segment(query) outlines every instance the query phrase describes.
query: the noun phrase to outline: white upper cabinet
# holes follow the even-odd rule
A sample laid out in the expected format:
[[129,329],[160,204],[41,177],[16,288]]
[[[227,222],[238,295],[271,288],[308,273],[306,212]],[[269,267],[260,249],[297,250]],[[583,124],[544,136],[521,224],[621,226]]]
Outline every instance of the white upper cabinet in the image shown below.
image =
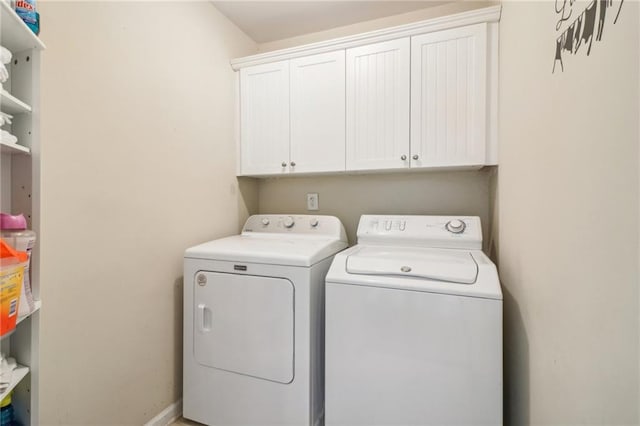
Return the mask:
[[412,37],[411,44],[411,167],[453,167],[480,166],[486,164],[487,88],[487,23],[430,33]]
[[409,121],[410,65],[410,39],[405,38],[348,49],[346,55],[347,68],[346,125],[347,130],[346,145],[346,170],[360,170],[404,168],[409,167]]
[[240,173],[244,175],[279,174],[288,171],[289,157],[289,60],[243,68],[240,73],[240,118],[241,122],[240,137]]
[[498,164],[497,140],[498,118],[498,28],[501,6],[497,5],[428,20],[283,50],[263,53],[231,61],[232,68],[240,71],[240,122],[239,175],[259,176],[370,171],[439,169],[472,169]]
[[345,51],[332,52],[272,63],[243,68],[240,77],[240,111],[241,116],[240,145],[240,175],[278,175],[298,173],[337,172],[345,170]]
[[291,122],[290,171],[295,173],[326,172],[345,171],[345,51],[341,50],[333,52],[294,59],[290,61],[291,83],[291,101],[290,116]]

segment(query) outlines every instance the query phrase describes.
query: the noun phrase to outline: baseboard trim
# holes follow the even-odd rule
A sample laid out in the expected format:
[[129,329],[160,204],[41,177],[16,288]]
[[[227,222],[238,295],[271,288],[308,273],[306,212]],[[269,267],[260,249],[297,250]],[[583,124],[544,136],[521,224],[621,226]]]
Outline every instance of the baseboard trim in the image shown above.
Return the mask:
[[167,407],[161,412],[145,424],[144,426],[167,426],[174,422],[174,421],[182,416],[182,399],[178,400]]

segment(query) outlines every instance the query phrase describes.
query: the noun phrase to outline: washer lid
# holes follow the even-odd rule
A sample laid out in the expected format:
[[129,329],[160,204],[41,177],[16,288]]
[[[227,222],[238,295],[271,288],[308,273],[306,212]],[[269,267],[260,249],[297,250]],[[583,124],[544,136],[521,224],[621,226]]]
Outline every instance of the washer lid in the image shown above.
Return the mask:
[[399,247],[365,246],[348,256],[346,263],[346,272],[350,274],[402,276],[414,278],[421,278],[461,284],[474,284],[478,275],[478,266],[471,254],[465,251],[456,251],[437,249],[410,247],[412,248]]

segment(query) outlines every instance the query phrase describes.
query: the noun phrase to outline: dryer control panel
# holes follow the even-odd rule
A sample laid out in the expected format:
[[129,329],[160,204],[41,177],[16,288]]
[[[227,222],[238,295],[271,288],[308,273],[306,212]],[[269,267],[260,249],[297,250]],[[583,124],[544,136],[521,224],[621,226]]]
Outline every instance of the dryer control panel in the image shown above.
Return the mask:
[[406,215],[401,216],[369,215],[363,215],[360,220],[357,232],[358,244],[397,245],[441,248],[482,249],[482,232],[480,218],[473,216],[428,216]]
[[325,237],[334,237],[337,239],[346,239],[346,234],[343,226],[339,219],[333,216],[313,215],[254,215],[249,217],[244,226],[242,233],[270,233],[279,234],[284,233],[288,234],[313,235],[317,235]]

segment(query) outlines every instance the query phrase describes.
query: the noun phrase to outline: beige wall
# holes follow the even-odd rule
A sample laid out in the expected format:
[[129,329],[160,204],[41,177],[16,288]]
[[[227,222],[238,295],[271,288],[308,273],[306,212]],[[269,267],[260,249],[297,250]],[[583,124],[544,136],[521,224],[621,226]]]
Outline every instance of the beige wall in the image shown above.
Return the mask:
[[92,2],[43,2],[38,4],[43,20],[42,38],[48,47],[43,56],[42,103],[42,251],[41,408],[42,424],[142,424],[181,397],[182,255],[185,248],[204,240],[236,233],[248,212],[257,206],[256,184],[247,179],[239,189],[235,176],[234,109],[234,75],[227,60],[256,52],[256,45],[228,21],[208,2]]
[[[405,24],[439,17],[499,4],[499,1],[472,0],[474,1],[454,1],[436,6],[428,7],[414,11],[340,27],[334,28],[329,30],[312,33],[286,39],[263,43],[259,45],[260,52],[265,52],[297,46],[351,35]],[[425,2],[425,6],[429,6],[429,2]]]
[[[564,72],[551,73],[555,51],[556,21],[553,2],[505,2],[500,28],[500,91],[499,242],[499,266],[505,297],[505,345],[507,418],[513,425],[537,424],[638,424],[638,164],[639,24],[638,3],[626,1],[616,26],[610,14],[600,42],[595,41],[588,57],[583,45],[577,55],[564,55]],[[576,17],[588,3],[578,1],[574,6]],[[618,1],[609,13],[616,14]]]
[[[305,193],[320,193],[320,213],[340,216],[353,243],[358,217],[362,213],[471,214],[481,215],[486,233],[499,241],[500,270],[505,296],[505,402],[508,424],[629,424],[638,423],[638,270],[639,266],[638,37],[638,3],[626,2],[618,25],[608,24],[602,42],[594,42],[592,53],[565,57],[565,72],[551,75],[555,33],[554,3],[504,3],[501,25],[500,167],[497,178],[490,171],[312,177],[236,182],[233,136],[233,76],[227,59],[253,53],[257,47],[207,3],[39,3],[46,46],[43,59],[42,270],[41,408],[43,424],[141,424],[181,396],[181,257],[183,249],[197,242],[236,232],[248,211],[305,213]],[[264,51],[405,23],[484,4],[471,2],[449,5],[259,46]],[[490,232],[491,218],[501,229]]]

